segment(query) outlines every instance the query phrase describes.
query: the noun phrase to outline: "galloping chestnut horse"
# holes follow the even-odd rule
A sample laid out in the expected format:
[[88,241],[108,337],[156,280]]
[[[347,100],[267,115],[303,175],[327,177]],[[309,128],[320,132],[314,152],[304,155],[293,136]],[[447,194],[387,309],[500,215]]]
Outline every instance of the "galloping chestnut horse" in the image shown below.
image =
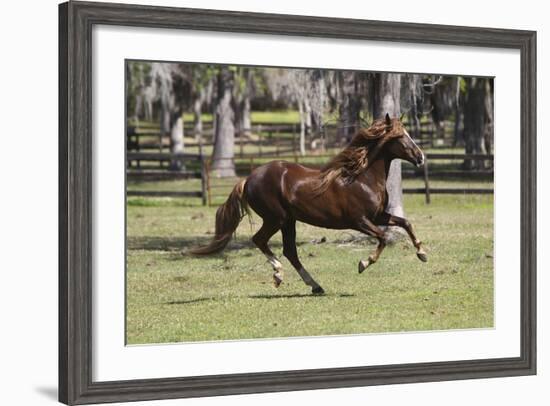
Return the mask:
[[416,248],[418,258],[426,263],[427,256],[415,235],[412,226],[406,219],[386,213],[388,198],[386,183],[391,161],[398,157],[420,167],[424,162],[424,154],[411,138],[399,119],[393,118],[386,114],[385,118],[376,120],[369,128],[358,130],[349,145],[320,170],[311,169],[298,164],[281,161],[273,161],[255,169],[247,178],[236,185],[225,203],[218,208],[216,215],[215,236],[209,245],[193,249],[191,253],[199,255],[219,252],[227,245],[242,219],[252,208],[263,220],[262,226],[252,239],[255,244],[266,256],[274,271],[274,283],[277,288],[283,280],[282,265],[268,246],[268,240],[281,229],[283,240],[283,252],[305,283],[311,287],[313,294],[323,294],[324,290],[304,268],[297,255],[295,221],[331,229],[353,229],[374,237],[378,240],[378,246],[368,259],[359,261],[359,273],[377,261],[386,244],[385,232],[379,226],[398,226],[405,229]]

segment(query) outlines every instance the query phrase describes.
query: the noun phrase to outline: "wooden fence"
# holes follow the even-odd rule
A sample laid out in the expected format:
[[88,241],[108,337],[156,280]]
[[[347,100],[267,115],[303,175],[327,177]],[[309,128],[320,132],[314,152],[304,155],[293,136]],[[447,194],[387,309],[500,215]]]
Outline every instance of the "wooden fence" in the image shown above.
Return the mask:
[[[267,153],[272,154],[279,155],[292,153],[299,150],[299,134],[297,125],[260,124],[252,126],[250,129],[245,129],[235,132],[235,151],[236,155],[241,157],[249,155],[256,155],[261,156]],[[163,136],[158,130],[152,129],[136,129],[132,127],[127,130],[127,151],[134,152],[153,151],[161,153],[170,151],[170,140],[169,136]],[[205,130],[196,137],[197,141],[184,143],[186,150],[194,150],[198,149],[200,154],[203,148],[213,147],[213,130]],[[196,135],[192,132],[186,132],[185,136]],[[249,152],[245,152],[245,147],[249,147]]]
[[[127,152],[126,156],[127,164],[127,171],[126,169],[127,180],[142,181],[185,179],[200,179],[200,190],[145,190],[133,189],[127,190],[127,196],[162,197],[194,197],[201,198],[203,205],[207,204],[208,190],[207,192],[208,172],[207,163],[204,155],[190,154],[159,153],[141,152]],[[164,169],[164,163],[174,164],[172,163],[177,162],[182,169],[176,170],[168,170]],[[153,168],[144,169],[141,164],[143,162],[153,164]],[[135,161],[137,168],[131,166]]]
[[[163,191],[137,190],[133,189],[128,191],[128,196],[151,196],[200,197],[204,203],[210,204],[225,192],[220,180],[211,176],[210,168],[213,162],[204,155],[210,154],[213,143],[213,129],[206,124],[204,130],[198,140],[184,144],[186,151],[197,151],[197,154],[170,154],[169,136],[162,136],[156,128],[140,129],[128,127],[127,138],[127,175],[129,180],[151,181],[183,179],[201,179],[200,190]],[[337,135],[337,125],[327,125],[322,134],[308,136],[307,155],[302,157],[299,151],[299,124],[256,124],[236,134],[235,141],[235,160],[239,173],[244,176],[255,168],[268,160],[283,159],[303,163],[309,166],[320,166],[319,160],[327,160],[333,157],[332,150],[341,148]],[[423,187],[404,188],[403,193],[424,194],[428,204],[432,194],[486,194],[493,193],[493,188],[456,188],[432,187],[431,179],[467,178],[492,178],[492,170],[474,171],[464,171],[457,165],[438,165],[438,162],[464,160],[492,162],[493,155],[452,154],[446,153],[427,153],[426,163],[421,170],[404,165],[402,177],[423,179]],[[427,118],[423,118],[416,133],[415,141],[424,148],[447,147],[454,143],[454,123],[449,122],[438,128]],[[184,167],[179,170],[169,170],[176,159],[184,163]],[[193,134],[187,126],[185,130],[187,135]],[[312,158],[316,159],[314,163],[308,162]],[[411,125],[404,123],[413,131]],[[317,147],[311,147],[315,141]]]
[[[425,200],[428,205],[431,201],[431,194],[491,194],[495,192],[493,188],[430,188],[429,168],[434,161],[462,160],[481,161],[483,162],[488,161],[492,162],[494,159],[494,155],[476,154],[462,154],[440,153],[425,153],[425,162],[421,169],[422,175],[424,182],[424,188],[403,188],[403,193],[419,193],[425,195]],[[493,170],[479,172],[454,170],[438,170],[437,175],[441,177],[459,176],[470,177],[474,172],[476,177],[483,176],[488,176],[493,177]]]
[[[424,194],[426,203],[431,203],[431,194],[490,194],[494,192],[493,188],[483,188],[479,187],[465,188],[432,187],[430,183],[430,176],[445,179],[452,177],[477,178],[493,178],[493,170],[473,171],[457,169],[438,169],[432,176],[429,169],[434,162],[441,161],[469,160],[474,161],[492,162],[494,159],[493,155],[445,153],[427,153],[425,157],[425,164],[420,168],[411,169],[411,164],[404,167],[402,171],[403,178],[421,178],[425,186],[420,188],[403,188],[403,193],[412,194]],[[225,179],[211,176],[212,159],[209,159],[205,167],[207,171],[207,179],[206,184],[208,205],[214,204],[218,199],[227,197],[229,188],[242,178],[236,177]],[[249,173],[256,167],[264,163],[267,158],[282,159],[302,163],[304,159],[311,158],[328,160],[334,155],[318,155],[302,157],[295,154],[290,156],[263,156],[262,158],[251,156],[239,159],[240,163],[240,168]],[[306,163],[311,167],[320,167],[320,164]]]
[[[235,155],[239,157],[250,155],[262,156],[267,155],[283,156],[287,154],[299,153],[300,124],[290,124],[264,123],[253,125],[249,129],[235,130]],[[447,148],[455,145],[455,131],[462,129],[456,129],[453,121],[443,122],[439,127],[434,124],[429,117],[423,117],[419,122],[419,126],[415,127],[407,121],[409,117],[405,117],[404,122],[417,143],[424,148]],[[156,127],[142,128],[128,127],[127,136],[127,151],[136,152],[148,151],[153,152],[170,152],[170,141],[169,136],[163,136]],[[342,144],[338,136],[338,125],[332,123],[325,125],[322,132],[317,134],[307,134],[306,152],[321,152],[333,148],[341,148]],[[185,135],[194,137],[202,141],[188,142],[184,145],[188,151],[197,151],[200,155],[203,147],[208,148],[213,146],[213,129],[209,123],[205,123],[203,131],[199,134],[195,134],[191,127],[185,126]]]

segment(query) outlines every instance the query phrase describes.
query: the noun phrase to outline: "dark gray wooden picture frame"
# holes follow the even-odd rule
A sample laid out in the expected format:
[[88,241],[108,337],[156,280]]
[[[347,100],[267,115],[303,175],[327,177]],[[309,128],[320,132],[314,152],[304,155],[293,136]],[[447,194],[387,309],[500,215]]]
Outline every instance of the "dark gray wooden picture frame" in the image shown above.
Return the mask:
[[[313,17],[98,3],[70,2],[59,5],[59,400],[64,403],[75,404],[224,395],[449,380],[536,374],[536,32],[525,31]],[[323,369],[123,381],[93,382],[92,377],[92,225],[92,134],[91,130],[92,94],[92,27],[96,24],[143,27],[201,30],[317,37],[516,49],[521,53],[521,213],[517,213],[521,218],[521,351],[519,358],[508,358]]]

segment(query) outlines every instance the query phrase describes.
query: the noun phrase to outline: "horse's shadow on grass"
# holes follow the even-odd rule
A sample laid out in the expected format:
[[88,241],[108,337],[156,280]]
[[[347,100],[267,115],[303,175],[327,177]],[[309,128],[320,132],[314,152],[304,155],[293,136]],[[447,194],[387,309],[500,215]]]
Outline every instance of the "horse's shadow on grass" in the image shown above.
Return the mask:
[[213,297],[202,297],[204,298],[199,298],[187,300],[170,301],[164,304],[173,305],[180,305],[197,303],[202,302],[211,301],[215,301],[219,300]]
[[[263,299],[265,300],[303,298],[314,298],[316,299],[325,297],[329,297],[348,298],[355,297],[355,294],[343,293],[338,294],[334,294],[330,293],[322,295],[315,295],[310,293],[306,294],[297,293],[293,294],[262,294],[252,295],[246,296],[246,298],[253,299]],[[186,300],[180,300],[167,302],[164,304],[171,305],[180,305],[191,304],[210,301],[217,302],[215,301],[220,301],[220,298],[212,297],[202,297],[194,299]]]
[[326,293],[322,295],[316,295],[311,293],[305,294],[295,293],[297,294],[267,294],[249,295],[248,298],[253,299],[265,299],[269,300],[276,299],[301,298],[313,298],[334,297],[345,298],[354,297],[354,294],[346,294],[348,293],[338,294]]
[[[141,236],[137,237],[127,237],[127,246],[128,250],[162,251],[177,253],[180,258],[181,254],[188,255],[187,252],[192,248],[199,246],[207,245],[210,241],[212,237],[197,236],[175,237],[147,236]],[[250,239],[246,238],[239,238],[230,242],[224,251],[233,251],[245,249],[255,249],[256,247]],[[282,249],[282,245],[280,241],[275,240],[270,243],[271,247],[278,249]],[[214,256],[224,257],[223,253],[211,255]],[[298,242],[297,247],[305,243],[303,242]]]
[[164,251],[172,252],[176,252],[190,248],[204,243],[208,240],[206,239],[195,236],[177,237],[151,236],[140,236],[136,237],[127,237],[127,246],[128,250]]

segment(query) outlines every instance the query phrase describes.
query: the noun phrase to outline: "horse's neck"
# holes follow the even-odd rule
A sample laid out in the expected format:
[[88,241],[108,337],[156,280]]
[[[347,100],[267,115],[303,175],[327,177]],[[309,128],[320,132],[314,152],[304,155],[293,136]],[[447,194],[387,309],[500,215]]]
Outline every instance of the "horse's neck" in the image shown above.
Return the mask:
[[368,185],[372,188],[376,188],[377,187],[385,190],[387,177],[388,177],[391,160],[386,158],[379,158],[374,160],[363,174],[363,175],[358,178],[359,181]]

